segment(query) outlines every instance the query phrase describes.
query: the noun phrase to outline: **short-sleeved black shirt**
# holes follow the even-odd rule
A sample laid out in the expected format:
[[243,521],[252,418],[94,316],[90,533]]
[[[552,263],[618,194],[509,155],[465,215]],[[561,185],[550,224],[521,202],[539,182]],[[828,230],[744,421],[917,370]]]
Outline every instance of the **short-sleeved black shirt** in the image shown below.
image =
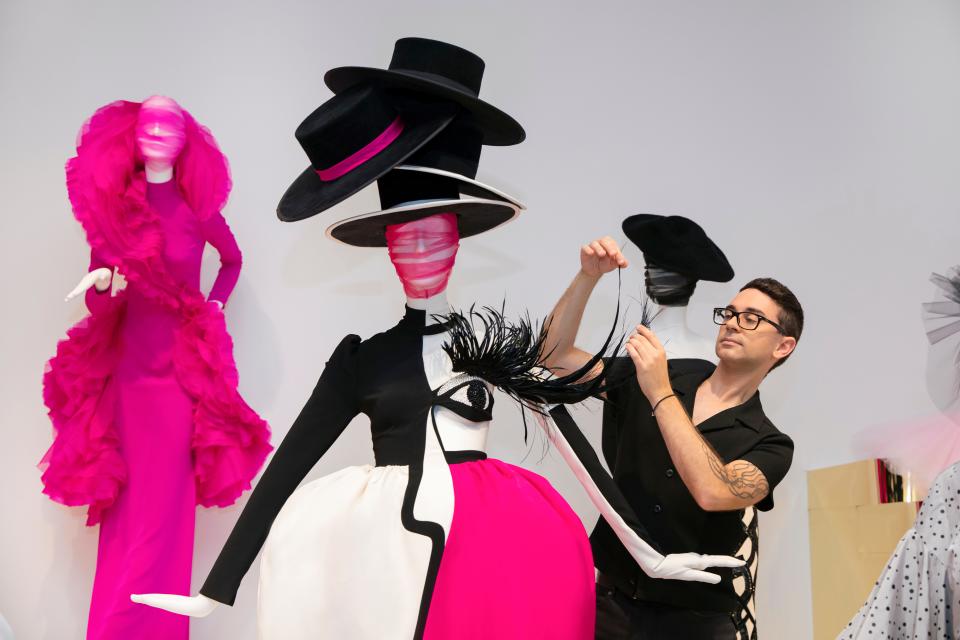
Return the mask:
[[[627,376],[627,381],[608,392],[603,417],[602,452],[615,480],[642,523],[665,553],[695,552],[704,554],[755,555],[756,529],[745,525],[744,511],[708,512],[699,508],[673,464],[655,417],[651,417],[651,406],[636,382],[630,358],[617,358],[606,362],[614,377]],[[751,588],[755,580],[755,562],[740,570],[708,569],[722,576],[719,585],[649,578],[641,570],[602,518],[590,536],[597,569],[629,586],[637,599],[699,610],[735,612],[745,606],[742,579],[734,589],[734,575],[742,576]],[[793,442],[764,415],[758,392],[745,403],[722,411],[696,427],[726,463],[740,459],[749,461],[761,470],[770,485],[770,494],[755,506],[763,512],[773,507],[773,489],[785,476],[792,462]],[[716,367],[705,360],[680,359],[668,361],[671,386],[690,416],[697,390]]]

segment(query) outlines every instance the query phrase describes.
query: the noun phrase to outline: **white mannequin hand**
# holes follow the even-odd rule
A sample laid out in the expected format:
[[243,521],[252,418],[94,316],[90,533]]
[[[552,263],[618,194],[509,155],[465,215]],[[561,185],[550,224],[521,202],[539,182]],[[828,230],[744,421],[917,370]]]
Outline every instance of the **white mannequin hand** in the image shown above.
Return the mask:
[[650,577],[655,578],[702,582],[716,584],[720,582],[720,576],[703,570],[709,567],[727,567],[732,568],[744,566],[744,561],[728,556],[704,555],[693,553],[679,553],[665,556],[659,563],[649,571],[641,565]]
[[720,583],[720,575],[703,570],[710,567],[727,567],[732,568],[744,566],[744,561],[730,556],[704,555],[692,552],[671,554],[663,556],[651,547],[648,543],[638,536],[615,514],[605,514],[601,508],[601,513],[608,521],[617,536],[643,571],[652,578],[699,582],[714,584]]
[[105,267],[101,267],[86,274],[84,276],[73,290],[65,297],[66,302],[83,293],[93,286],[99,291],[105,291],[110,285],[113,273],[111,269]]
[[203,595],[192,596],[194,597],[169,594],[132,594],[130,599],[134,602],[165,610],[170,612],[193,617],[206,617],[221,604]]
[[118,270],[114,269],[112,284],[111,295],[114,296],[120,291],[126,288],[127,284],[127,281],[123,275]]

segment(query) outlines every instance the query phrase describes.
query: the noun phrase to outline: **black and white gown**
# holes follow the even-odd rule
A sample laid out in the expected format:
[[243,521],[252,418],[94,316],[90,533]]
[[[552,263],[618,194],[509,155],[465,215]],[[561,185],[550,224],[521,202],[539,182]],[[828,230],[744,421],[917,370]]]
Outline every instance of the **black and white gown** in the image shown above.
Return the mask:
[[[545,480],[528,471],[487,459],[484,450],[493,401],[491,384],[455,371],[445,350],[446,330],[424,311],[409,307],[395,327],[364,340],[349,334],[336,346],[313,392],[258,483],[200,592],[221,603],[232,604],[241,581],[263,545],[258,601],[258,635],[263,640],[321,638],[378,640],[451,637],[450,625],[461,623],[456,638],[592,638],[594,609],[592,556],[581,521]],[[553,410],[553,439],[604,514],[624,536],[643,537],[644,532],[590,446],[562,407]],[[349,467],[296,488],[357,414],[369,416],[376,464]],[[518,520],[489,528],[490,537],[477,541],[456,528],[455,507],[460,520],[469,511],[513,509]],[[501,484],[490,485],[482,498],[454,493],[457,472],[499,474]],[[503,587],[477,590],[478,581],[457,575],[484,558],[485,570],[501,570],[489,580]],[[514,567],[488,561],[497,555],[497,547],[510,545]],[[442,611],[459,592],[463,593],[457,612]],[[439,575],[446,576],[443,598],[434,593]]]

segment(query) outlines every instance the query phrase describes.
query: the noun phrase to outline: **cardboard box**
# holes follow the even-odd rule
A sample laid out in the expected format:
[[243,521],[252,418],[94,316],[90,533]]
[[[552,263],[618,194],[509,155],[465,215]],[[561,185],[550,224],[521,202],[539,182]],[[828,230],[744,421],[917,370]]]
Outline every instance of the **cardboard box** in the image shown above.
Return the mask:
[[913,524],[917,511],[917,503],[898,503],[878,504],[878,488],[875,461],[861,461],[854,463],[808,472],[809,520],[814,633],[815,640],[834,640],[862,606],[901,537]]
[[808,498],[808,509],[861,506],[879,504],[879,487],[875,460],[864,460],[857,462],[814,470],[807,472]]

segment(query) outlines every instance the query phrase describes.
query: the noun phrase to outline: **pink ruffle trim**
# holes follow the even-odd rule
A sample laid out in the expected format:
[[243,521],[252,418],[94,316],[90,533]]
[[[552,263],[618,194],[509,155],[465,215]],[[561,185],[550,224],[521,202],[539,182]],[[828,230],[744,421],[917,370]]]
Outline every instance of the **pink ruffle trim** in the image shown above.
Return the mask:
[[206,507],[230,505],[245,491],[251,488],[251,482],[271,449],[268,425],[250,408],[237,391],[238,375],[232,355],[233,343],[226,329],[223,313],[202,301],[183,311],[189,317],[180,331],[174,356],[178,380],[195,400],[192,446],[198,503]]
[[123,319],[124,305],[118,302],[95,316],[89,316],[74,326],[68,333],[68,337],[58,343],[57,354],[47,365],[43,380],[43,395],[55,432],[54,442],[41,461],[43,492],[55,501],[70,506],[89,505],[87,524],[94,525],[100,521],[103,513],[115,500],[127,477],[125,463],[119,451],[119,444],[114,427],[114,395],[109,380],[116,362],[116,334]]

